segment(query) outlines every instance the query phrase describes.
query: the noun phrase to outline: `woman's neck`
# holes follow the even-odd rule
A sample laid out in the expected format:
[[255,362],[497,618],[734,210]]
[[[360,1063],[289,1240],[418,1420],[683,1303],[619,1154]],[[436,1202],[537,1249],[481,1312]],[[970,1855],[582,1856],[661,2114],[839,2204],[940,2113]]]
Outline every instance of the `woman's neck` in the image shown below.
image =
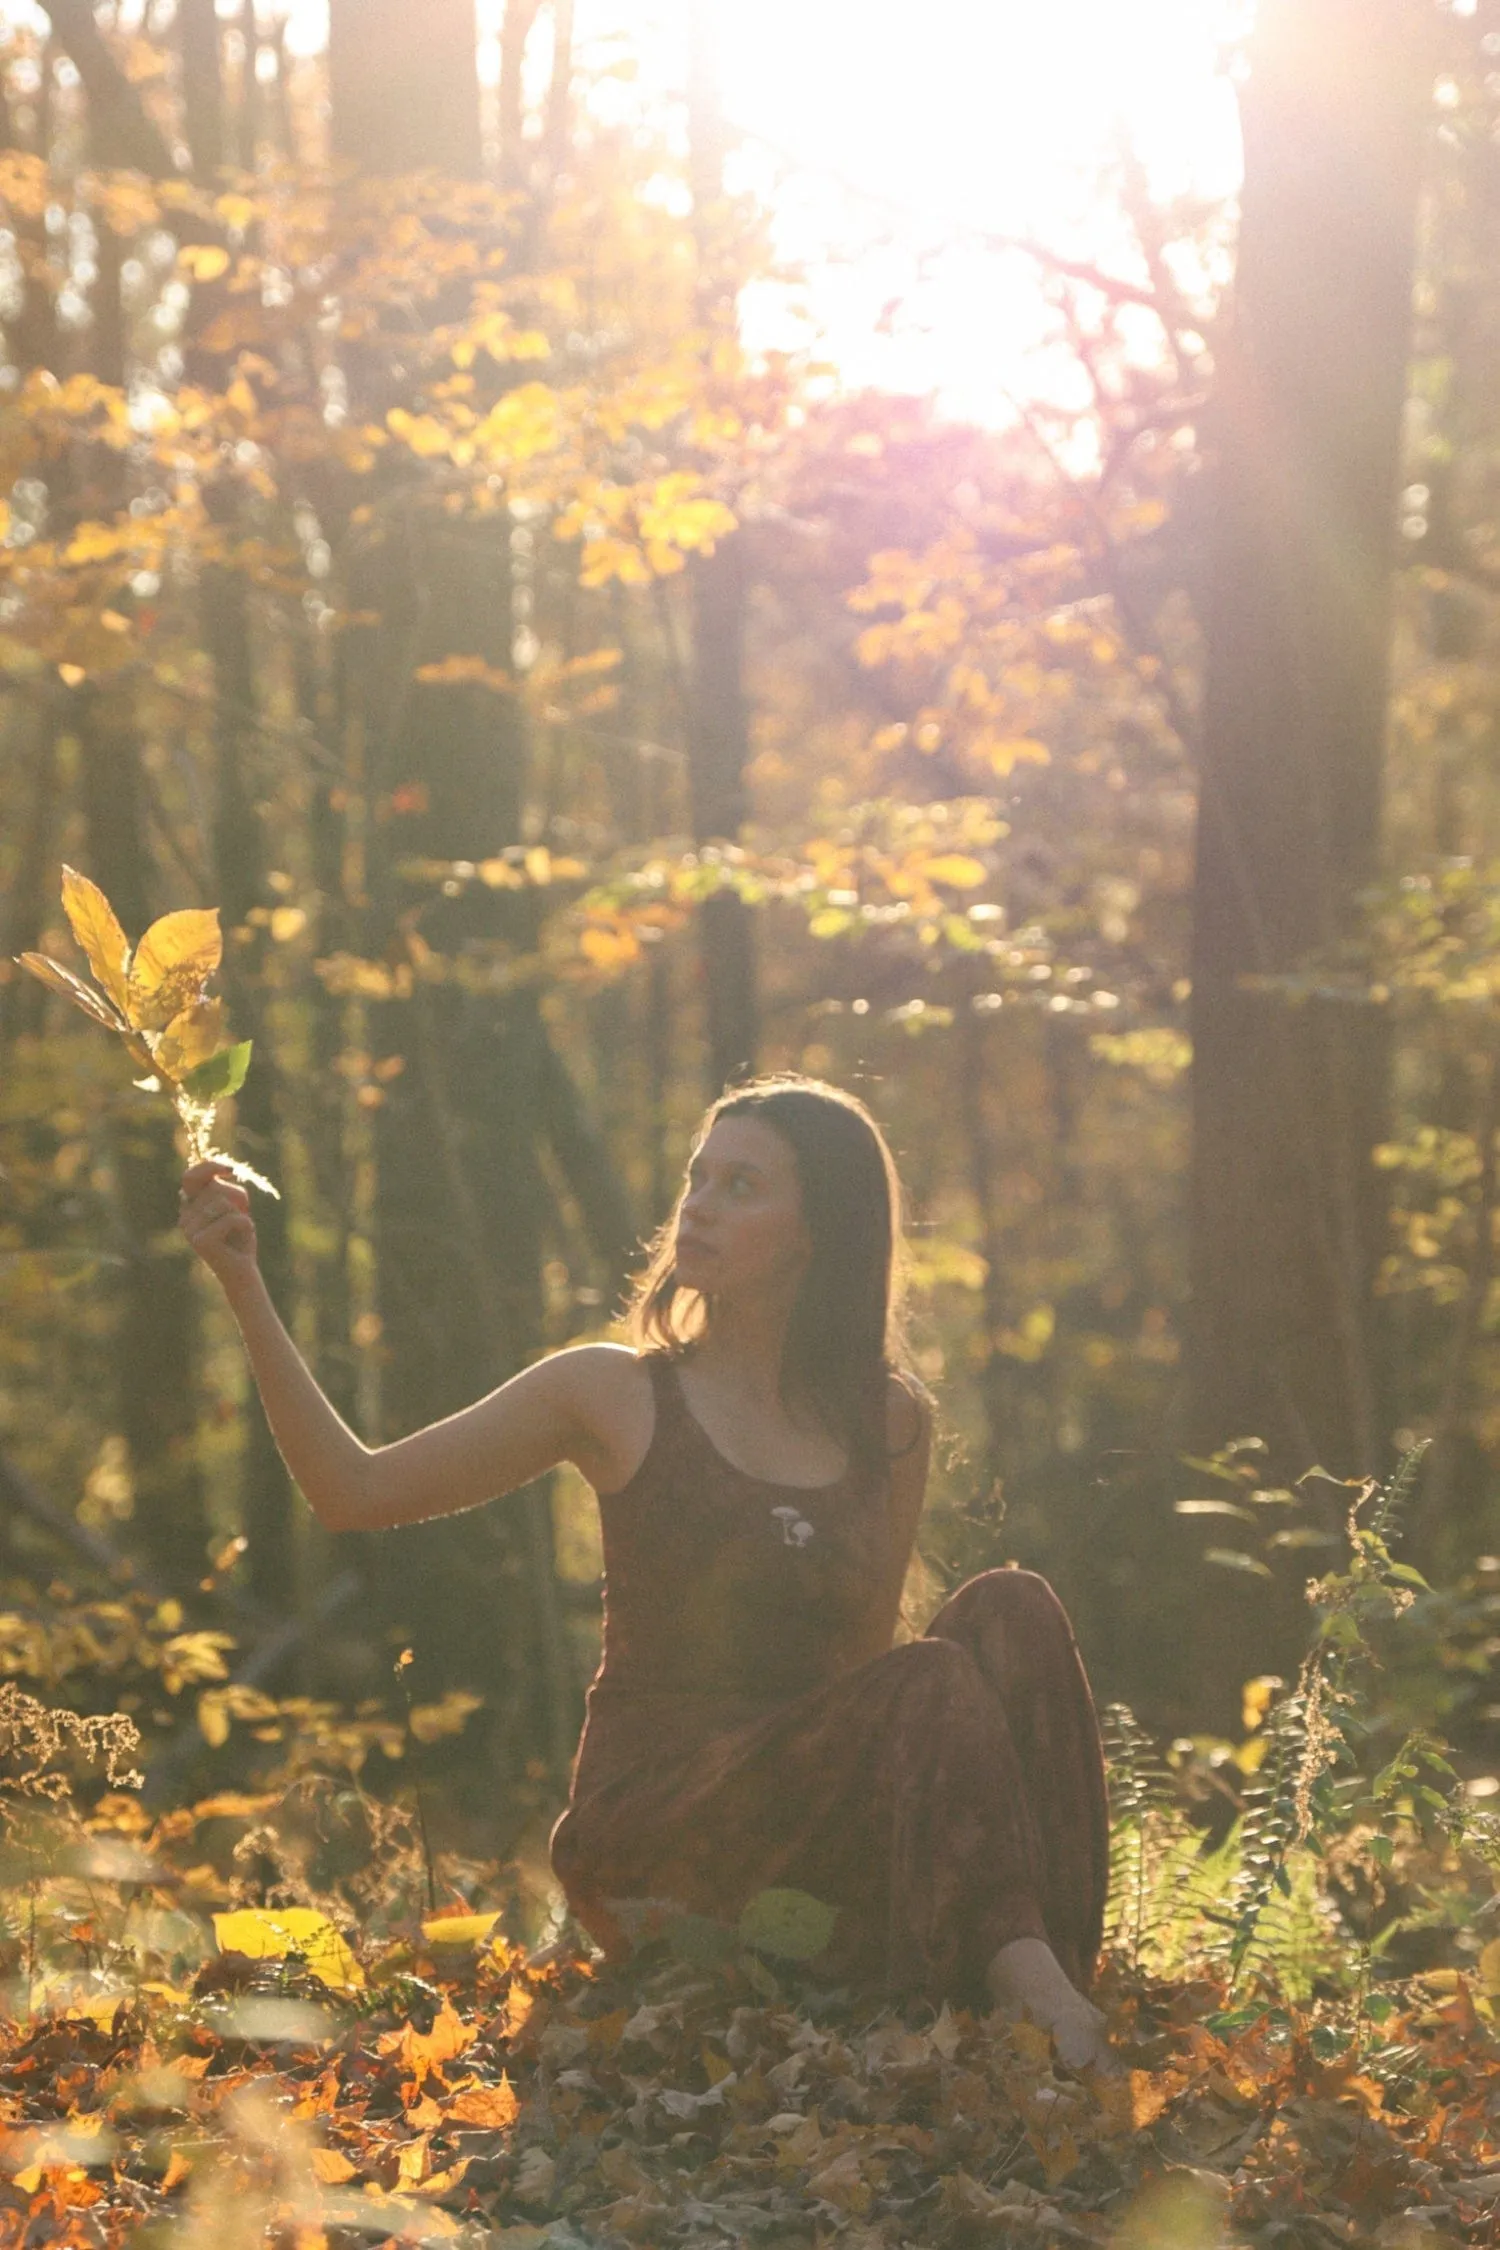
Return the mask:
[[783,1359],[790,1308],[784,1305],[720,1299],[713,1300],[705,1328],[692,1347],[696,1364],[720,1378],[732,1378],[735,1389],[769,1404],[781,1396]]

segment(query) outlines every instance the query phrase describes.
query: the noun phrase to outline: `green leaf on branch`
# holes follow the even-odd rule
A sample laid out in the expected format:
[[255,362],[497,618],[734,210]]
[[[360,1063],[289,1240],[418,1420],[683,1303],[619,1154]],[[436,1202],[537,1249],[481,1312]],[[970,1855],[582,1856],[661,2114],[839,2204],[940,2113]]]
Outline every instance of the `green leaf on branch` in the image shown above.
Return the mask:
[[179,1081],[183,1089],[196,1103],[214,1103],[229,1098],[240,1090],[247,1074],[254,1042],[247,1040],[214,1054]]
[[1274,1575],[1269,1567],[1257,1558],[1239,1550],[1211,1548],[1204,1551],[1203,1561],[1216,1566],[1269,1579]]

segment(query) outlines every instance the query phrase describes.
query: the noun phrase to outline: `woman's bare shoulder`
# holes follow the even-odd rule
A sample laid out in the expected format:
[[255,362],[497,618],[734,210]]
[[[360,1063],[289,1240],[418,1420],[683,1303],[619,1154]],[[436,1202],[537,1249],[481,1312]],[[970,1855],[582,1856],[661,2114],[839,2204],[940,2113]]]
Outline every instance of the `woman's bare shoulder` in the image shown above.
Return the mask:
[[596,1490],[614,1490],[630,1480],[649,1446],[654,1426],[654,1398],[647,1358],[623,1343],[599,1342],[566,1346],[547,1362],[565,1388],[574,1418],[585,1439],[577,1465]]
[[605,1380],[648,1384],[647,1356],[624,1343],[597,1341],[565,1345],[549,1357],[555,1366],[566,1362],[571,1372],[601,1377]]

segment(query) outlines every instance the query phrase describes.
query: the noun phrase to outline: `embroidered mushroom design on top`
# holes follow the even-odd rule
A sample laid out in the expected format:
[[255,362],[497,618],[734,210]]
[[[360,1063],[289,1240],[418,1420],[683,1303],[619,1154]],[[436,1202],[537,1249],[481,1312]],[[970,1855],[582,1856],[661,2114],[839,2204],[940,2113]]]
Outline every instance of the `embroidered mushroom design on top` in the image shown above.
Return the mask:
[[780,1522],[784,1543],[800,1549],[814,1536],[814,1526],[803,1518],[795,1507],[784,1505],[771,1509],[772,1516]]

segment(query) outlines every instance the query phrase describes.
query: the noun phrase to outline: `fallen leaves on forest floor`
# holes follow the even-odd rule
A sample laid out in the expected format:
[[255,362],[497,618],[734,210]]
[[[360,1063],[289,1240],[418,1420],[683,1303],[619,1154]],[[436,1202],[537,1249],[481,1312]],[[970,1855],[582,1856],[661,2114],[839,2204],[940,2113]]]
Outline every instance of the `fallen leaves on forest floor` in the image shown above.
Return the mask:
[[1121,2250],[1202,2250],[1224,2242],[1282,2250],[1368,2244],[1379,2250],[1500,2241],[1500,2048],[1460,1977],[1438,1991],[1407,1987],[1405,2007],[1353,2044],[1332,2009],[1246,2011],[1205,2028],[1224,1998],[1211,1983],[1168,1986],[1108,1971],[1102,1993],[1127,2070],[1114,2081],[1057,2070],[1040,2033],[945,2008],[882,2009],[774,1976],[758,1956],[686,1958],[669,1933],[620,1972],[574,1960],[535,1966],[502,1944],[427,1947],[420,1936],[368,1965],[368,1989],[340,1999],[298,1962],[227,1953],[207,1962],[190,1993],[161,1988],[6,2026],[0,2034],[0,2250],[283,2244],[290,2250],[426,2241],[503,2250],[750,2243],[764,2250],[1113,2244]]

